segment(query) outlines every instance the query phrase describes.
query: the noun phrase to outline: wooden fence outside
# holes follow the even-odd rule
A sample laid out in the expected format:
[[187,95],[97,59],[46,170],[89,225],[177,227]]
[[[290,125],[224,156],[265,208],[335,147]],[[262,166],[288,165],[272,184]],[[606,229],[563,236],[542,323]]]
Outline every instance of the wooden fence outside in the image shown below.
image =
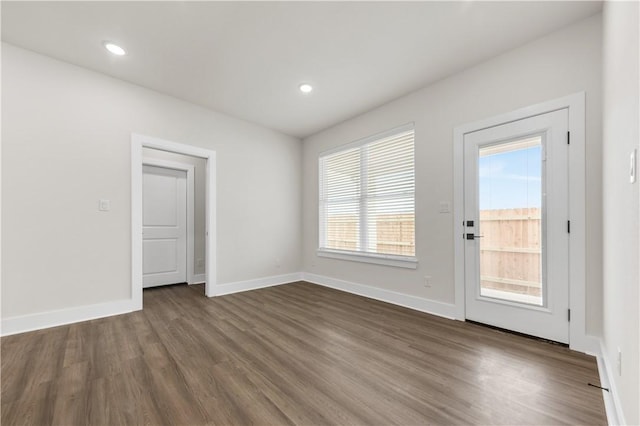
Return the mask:
[[[480,222],[479,233],[484,236],[480,241],[480,267],[482,288],[499,290],[534,296],[541,296],[541,208],[484,210],[480,211]],[[379,215],[376,221],[376,247],[379,252],[401,255],[415,255],[415,223],[413,214]],[[327,248],[356,251],[358,242],[358,217],[354,215],[335,215],[328,219]]]
[[[375,245],[378,252],[382,253],[411,256],[415,255],[415,222],[413,214],[392,214],[388,215],[378,215],[375,219]],[[354,215],[335,215],[330,217],[327,223],[328,227],[327,231],[327,248],[347,250],[356,250],[359,238],[358,229],[358,217]]]
[[480,241],[480,260],[481,282],[482,287],[522,294],[541,296],[541,208],[522,208],[518,209],[480,210],[480,222],[479,233],[484,236]]

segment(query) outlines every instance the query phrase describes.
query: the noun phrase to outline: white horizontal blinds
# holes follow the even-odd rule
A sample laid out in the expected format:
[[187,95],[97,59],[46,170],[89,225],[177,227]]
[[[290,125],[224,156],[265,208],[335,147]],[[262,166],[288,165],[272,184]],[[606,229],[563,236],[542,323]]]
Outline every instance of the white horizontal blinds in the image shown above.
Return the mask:
[[324,231],[324,235],[321,235],[321,247],[331,249],[355,251],[360,250],[360,215],[361,193],[361,175],[360,171],[361,155],[359,148],[354,148],[326,156],[321,159],[321,193],[320,197],[321,227]]
[[320,248],[392,255],[415,256],[415,217],[414,199],[415,187],[414,164],[414,131],[405,129],[392,134],[342,151],[320,157]]
[[415,215],[414,130],[409,130],[372,143],[368,144],[365,151],[366,155],[366,203],[368,230],[365,251],[373,253],[415,256]]

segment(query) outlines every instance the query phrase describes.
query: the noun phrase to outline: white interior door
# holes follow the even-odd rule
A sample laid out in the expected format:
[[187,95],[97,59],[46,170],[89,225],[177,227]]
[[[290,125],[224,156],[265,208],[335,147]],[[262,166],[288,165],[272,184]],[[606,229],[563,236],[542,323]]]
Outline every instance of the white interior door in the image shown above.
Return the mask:
[[143,288],[169,284],[187,282],[187,175],[185,171],[145,165],[143,169]]
[[465,286],[465,314],[468,319],[527,334],[565,343],[569,343],[569,287],[568,136],[568,109],[564,109],[469,133],[464,136]]

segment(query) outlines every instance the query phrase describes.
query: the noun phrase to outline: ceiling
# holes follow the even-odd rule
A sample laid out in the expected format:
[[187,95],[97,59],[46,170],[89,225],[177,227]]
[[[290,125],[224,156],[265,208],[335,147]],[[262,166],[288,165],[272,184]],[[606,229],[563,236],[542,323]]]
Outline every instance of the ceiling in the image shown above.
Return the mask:
[[[12,44],[97,71],[298,137],[304,137],[373,108],[400,96],[600,11],[601,2],[484,2],[467,0],[456,2],[74,2],[2,2],[2,40]],[[113,41],[126,49],[127,55],[116,58],[102,47],[103,40]],[[297,87],[304,82],[312,84],[315,90],[306,96]]]

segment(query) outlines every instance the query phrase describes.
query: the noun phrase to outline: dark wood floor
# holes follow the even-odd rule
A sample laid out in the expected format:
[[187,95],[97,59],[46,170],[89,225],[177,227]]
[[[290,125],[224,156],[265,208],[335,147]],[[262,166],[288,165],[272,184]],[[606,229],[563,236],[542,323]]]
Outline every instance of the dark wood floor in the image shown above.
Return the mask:
[[176,286],[145,290],[144,311],[2,338],[1,425],[32,424],[85,425],[152,424],[305,424],[375,424],[606,424],[601,391],[586,384],[599,382],[594,358],[557,346],[467,323],[452,321],[302,282],[210,299],[203,296],[203,286]]

